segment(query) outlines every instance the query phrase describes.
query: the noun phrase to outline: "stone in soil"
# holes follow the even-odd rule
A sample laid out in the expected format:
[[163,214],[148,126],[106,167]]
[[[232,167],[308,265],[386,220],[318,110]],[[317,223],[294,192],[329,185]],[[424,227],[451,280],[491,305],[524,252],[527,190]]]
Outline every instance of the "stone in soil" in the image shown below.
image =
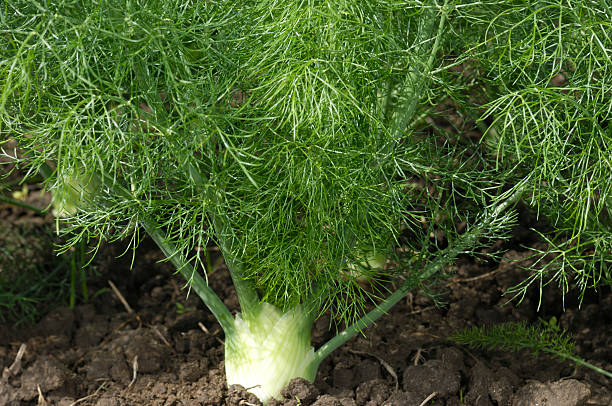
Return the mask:
[[512,406],[531,406],[535,405],[550,406],[578,406],[582,404],[591,393],[590,388],[585,384],[574,379],[567,379],[548,383],[532,382],[520,388],[514,395],[512,402]]
[[377,380],[372,380],[361,383],[357,388],[355,392],[355,400],[358,405],[381,405],[391,394],[391,389],[387,382],[381,379],[375,379]]
[[288,399],[298,399],[299,401],[307,404],[313,401],[319,394],[319,390],[310,382],[303,378],[293,378],[289,383],[281,392],[282,396]]
[[518,378],[510,371],[505,368],[500,368],[494,371],[481,362],[477,362],[469,371],[469,389],[466,394],[465,401],[468,404],[478,406],[486,406],[495,404],[498,406],[509,406],[512,393],[518,384]]
[[227,406],[242,406],[247,404],[257,406],[263,405],[254,394],[247,392],[245,388],[240,385],[231,385],[228,390],[226,402]]
[[449,364],[439,360],[430,360],[421,365],[414,365],[410,366],[404,371],[403,378],[403,390],[413,392],[420,396],[425,397],[435,392],[440,399],[454,394],[459,390],[461,377],[458,370],[449,367]]
[[71,378],[72,374],[62,363],[55,358],[50,356],[42,356],[24,371],[21,377],[21,387],[18,389],[17,397],[23,400],[31,400],[38,397],[38,387],[43,394],[62,388],[67,382]]

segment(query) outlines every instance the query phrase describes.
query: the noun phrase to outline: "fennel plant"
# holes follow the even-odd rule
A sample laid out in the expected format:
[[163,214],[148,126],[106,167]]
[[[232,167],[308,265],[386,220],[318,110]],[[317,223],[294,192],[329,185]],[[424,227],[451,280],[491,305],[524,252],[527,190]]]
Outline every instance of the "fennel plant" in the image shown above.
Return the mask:
[[[606,2],[508,1],[457,1],[371,0],[320,2],[316,1],[16,0],[0,4],[0,135],[16,139],[26,158],[4,151],[32,172],[42,171],[55,194],[69,244],[129,238],[136,246],[143,230],[151,236],[214,314],[225,332],[227,384],[241,383],[266,402],[297,375],[312,380],[323,358],[379,318],[411,290],[443,275],[457,255],[474,253],[494,239],[507,237],[517,220],[512,207],[521,200],[548,221],[543,237],[554,258],[531,272],[515,292],[520,295],[533,283],[559,282],[564,292],[573,284],[582,289],[610,283],[612,178],[610,71],[612,10]],[[220,247],[238,295],[241,311],[235,318],[206,283],[206,268],[199,249],[212,242]],[[328,310],[345,329],[315,351],[310,342],[310,330],[317,315]],[[450,101],[464,122],[451,132],[435,123],[441,101]],[[369,259],[383,253],[392,265],[382,268]],[[485,135],[476,139],[468,134],[476,124]]]

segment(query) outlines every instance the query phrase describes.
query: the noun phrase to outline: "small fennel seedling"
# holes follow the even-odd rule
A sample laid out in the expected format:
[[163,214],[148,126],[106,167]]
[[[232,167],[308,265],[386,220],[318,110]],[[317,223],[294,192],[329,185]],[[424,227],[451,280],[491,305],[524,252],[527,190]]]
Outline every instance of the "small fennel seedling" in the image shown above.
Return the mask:
[[591,369],[611,379],[612,373],[596,366],[586,361],[575,354],[575,345],[566,332],[561,330],[554,320],[547,322],[541,321],[537,325],[529,326],[521,322],[510,322],[487,327],[474,327],[457,332],[449,338],[459,344],[467,345],[473,348],[484,348],[489,350],[498,349],[516,352],[527,349],[537,356],[541,351]]

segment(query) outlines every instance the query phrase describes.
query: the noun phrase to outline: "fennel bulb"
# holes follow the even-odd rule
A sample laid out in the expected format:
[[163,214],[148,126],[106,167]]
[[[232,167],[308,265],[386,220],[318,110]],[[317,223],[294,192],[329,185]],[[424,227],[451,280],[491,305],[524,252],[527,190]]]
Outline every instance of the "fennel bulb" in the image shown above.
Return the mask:
[[265,404],[272,398],[279,396],[281,391],[293,378],[302,377],[310,381],[314,380],[318,365],[315,361],[314,350],[310,342],[310,332],[313,319],[299,306],[284,313],[273,305],[262,302],[253,313],[247,316],[237,315],[234,322],[235,330],[225,336],[225,365],[227,385],[240,384],[254,394]]
[[372,276],[372,273],[384,270],[387,258],[382,252],[371,249],[361,251],[360,255],[357,258],[356,262],[347,263],[346,268],[346,274],[360,282],[366,282],[370,280]]
[[88,203],[99,191],[102,183],[95,177],[91,175],[85,177],[80,173],[76,172],[70,175],[64,174],[59,176],[62,180],[59,188],[53,191],[53,196],[52,200],[54,216],[62,218],[74,216],[78,210],[87,208]]

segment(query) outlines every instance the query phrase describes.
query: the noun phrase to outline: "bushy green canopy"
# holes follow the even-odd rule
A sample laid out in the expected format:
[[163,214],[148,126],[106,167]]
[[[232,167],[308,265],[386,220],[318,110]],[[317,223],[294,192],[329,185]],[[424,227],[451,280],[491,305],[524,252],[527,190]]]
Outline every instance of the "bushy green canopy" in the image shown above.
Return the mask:
[[[308,297],[324,305],[340,294],[350,306],[363,304],[365,294],[357,282],[339,271],[364,246],[386,251],[403,231],[405,250],[426,255],[440,242],[429,234],[441,233],[447,245],[462,231],[456,224],[472,221],[495,206],[512,191],[523,188],[525,202],[547,218],[551,228],[542,231],[559,261],[533,275],[547,280],[549,275],[565,284],[576,274],[584,287],[609,280],[612,236],[609,208],[612,198],[611,98],[612,12],[606,2],[503,1],[427,3],[416,1],[335,1],[13,0],[0,5],[0,119],[2,136],[17,138],[34,171],[50,160],[57,169],[50,188],[62,188],[64,180],[94,174],[105,177],[106,192],[118,184],[130,193],[98,193],[89,206],[70,220],[77,239],[92,236],[119,238],[131,235],[143,218],[165,231],[184,257],[199,260],[199,251],[211,238],[223,246],[227,260],[240,262],[244,277],[253,282],[265,301],[283,306],[294,305]],[[424,118],[433,114],[432,108],[450,99],[457,114],[487,130],[484,139],[468,137],[470,128],[458,126],[452,134]],[[513,224],[490,228],[493,237]],[[438,32],[437,22],[444,13],[448,23]]]

